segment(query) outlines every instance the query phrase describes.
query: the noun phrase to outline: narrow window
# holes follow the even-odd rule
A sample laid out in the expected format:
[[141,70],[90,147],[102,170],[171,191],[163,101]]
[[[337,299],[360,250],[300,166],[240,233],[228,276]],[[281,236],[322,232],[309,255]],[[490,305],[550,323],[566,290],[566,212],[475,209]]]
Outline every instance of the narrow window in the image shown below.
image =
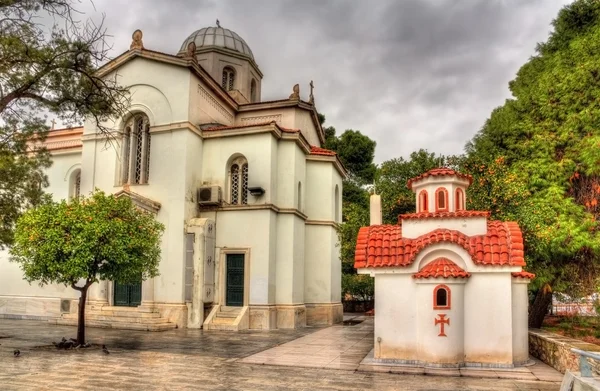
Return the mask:
[[427,212],[428,210],[428,200],[427,191],[423,190],[419,193],[419,201],[418,212]]
[[150,163],[150,128],[148,118],[144,115],[137,115],[132,117],[128,122],[123,133],[121,184],[144,184],[148,183]]
[[445,285],[439,285],[434,288],[433,294],[433,301],[434,301],[433,305],[434,309],[451,309],[451,295],[450,288]]
[[82,170],[78,169],[74,171],[70,174],[69,181],[69,198],[71,199],[80,197],[81,193],[81,171]]
[[234,89],[235,79],[235,72],[233,68],[229,67],[225,67],[223,70],[222,77],[222,88],[229,91]]
[[456,189],[455,196],[455,207],[456,211],[464,210],[465,209],[464,202],[464,194],[462,190],[463,189],[458,188],[460,189]]
[[297,207],[298,211],[301,211],[302,205],[302,193],[301,195],[302,189],[301,182],[298,182],[297,197]]
[[444,188],[440,188],[436,190],[436,211],[447,211],[447,190]]
[[123,146],[121,156],[122,162],[121,160],[122,166],[122,183],[128,183],[129,175],[129,161],[130,149],[131,127],[127,126],[123,134]]
[[81,172],[79,169],[78,171],[75,178],[74,189],[74,197],[79,198],[81,194]]
[[244,157],[238,157],[232,161],[229,171],[230,179],[230,203],[233,205],[244,205],[248,204],[249,165]]
[[248,165],[247,163],[242,166],[242,180],[241,195],[241,199],[243,205],[248,204]]
[[236,163],[231,166],[231,204],[238,204],[239,186],[239,167]]
[[252,79],[250,87],[250,92],[251,102],[255,102],[257,101],[256,96],[256,81],[253,79]]

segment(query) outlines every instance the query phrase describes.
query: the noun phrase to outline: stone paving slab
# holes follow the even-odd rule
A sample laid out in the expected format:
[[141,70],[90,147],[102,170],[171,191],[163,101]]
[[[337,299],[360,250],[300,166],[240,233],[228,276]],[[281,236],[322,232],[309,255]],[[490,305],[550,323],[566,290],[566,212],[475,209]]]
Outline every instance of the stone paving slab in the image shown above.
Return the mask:
[[[336,390],[340,391],[361,390],[496,390],[503,391],[526,390],[557,391],[560,385],[552,382],[454,377],[421,376],[347,370],[345,360],[328,363],[326,367],[316,368],[299,367],[296,362],[283,366],[241,364],[241,359],[294,341],[296,346],[303,345],[296,340],[327,329],[312,328],[300,330],[255,331],[236,333],[181,329],[157,333],[122,330],[88,329],[88,338],[91,343],[107,344],[111,354],[105,355],[99,349],[72,351],[39,350],[33,347],[75,336],[75,328],[68,326],[51,326],[44,322],[16,320],[0,320],[0,391],[40,390],[209,390],[216,391],[242,390],[255,391]],[[357,355],[364,347],[358,341],[350,349]],[[21,357],[15,359],[11,353],[15,347],[22,351]],[[297,361],[310,361],[310,357],[294,356]],[[331,343],[342,347],[345,342],[335,341]],[[328,332],[334,336],[336,330]]]

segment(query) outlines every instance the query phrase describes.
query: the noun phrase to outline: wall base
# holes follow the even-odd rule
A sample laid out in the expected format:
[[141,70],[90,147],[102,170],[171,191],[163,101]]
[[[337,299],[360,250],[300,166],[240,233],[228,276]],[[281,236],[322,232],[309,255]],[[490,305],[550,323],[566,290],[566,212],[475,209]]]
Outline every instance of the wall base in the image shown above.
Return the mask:
[[[43,320],[59,318],[64,313],[70,313],[77,312],[78,303],[78,299],[68,298],[63,299],[59,298],[43,297],[9,296],[0,296],[0,318],[17,319],[36,319]],[[66,307],[61,308],[62,301]]]
[[275,305],[251,305],[249,309],[249,329],[259,329],[268,330],[277,328],[277,309]]
[[186,304],[154,303],[153,308],[159,311],[161,317],[167,319],[168,322],[176,324],[178,328],[183,328],[187,327],[188,315],[188,309]]
[[282,329],[296,329],[306,327],[306,306],[302,304],[298,305],[277,305],[277,328]]
[[306,324],[309,326],[322,326],[335,324],[343,321],[343,306],[341,302],[337,303],[310,304],[306,304]]

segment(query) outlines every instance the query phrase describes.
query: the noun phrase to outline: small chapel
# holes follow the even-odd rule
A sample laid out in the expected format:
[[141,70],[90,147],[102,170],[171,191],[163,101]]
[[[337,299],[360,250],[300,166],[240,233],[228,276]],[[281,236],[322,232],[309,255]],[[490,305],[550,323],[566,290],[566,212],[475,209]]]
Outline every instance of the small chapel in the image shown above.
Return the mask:
[[447,168],[436,168],[408,181],[408,186],[416,195],[416,213],[399,215],[398,225],[381,225],[380,196],[371,196],[371,225],[360,229],[357,241],[354,265],[358,273],[371,275],[375,280],[375,307],[374,360],[408,365],[436,367],[485,367],[508,368],[525,364],[529,360],[528,343],[528,303],[527,284],[536,276],[522,269],[525,265],[522,233],[517,223],[489,220],[490,212],[467,210],[467,190],[472,182],[472,177]]
[[[218,24],[193,31],[171,54],[148,49],[141,30],[134,31],[129,49],[103,66],[97,73],[130,88],[129,114],[107,121],[102,125],[114,132],[110,143],[91,119],[81,127],[51,130],[44,143],[54,162],[47,172],[50,185],[47,190],[56,201],[90,194],[96,188],[120,197],[129,197],[136,206],[153,214],[166,228],[162,238],[159,277],[129,285],[105,280],[90,287],[86,312],[88,326],[158,331],[181,327],[225,330],[299,328],[309,325],[329,325],[342,321],[341,276],[337,228],[341,220],[342,181],[347,173],[335,152],[321,148],[325,138],[316,110],[312,81],[305,83],[308,92],[302,97],[300,83],[285,89],[282,99],[266,101],[261,99],[263,74],[250,47],[240,35]],[[0,317],[38,319],[60,324],[76,324],[78,292],[61,285],[40,286],[26,282],[18,265],[9,262],[8,251],[0,252]]]

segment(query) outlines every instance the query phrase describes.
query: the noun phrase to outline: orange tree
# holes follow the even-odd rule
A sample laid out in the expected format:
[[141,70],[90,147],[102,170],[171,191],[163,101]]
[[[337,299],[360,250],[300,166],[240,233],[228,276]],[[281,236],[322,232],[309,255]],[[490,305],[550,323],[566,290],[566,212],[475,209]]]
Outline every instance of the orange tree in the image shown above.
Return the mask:
[[18,263],[23,271],[25,279],[30,282],[37,281],[41,285],[53,283],[69,286],[80,292],[78,316],[77,343],[82,346],[85,342],[85,304],[89,287],[100,280],[112,280],[124,283],[135,282],[157,276],[160,257],[160,238],[164,228],[152,215],[135,207],[128,197],[117,198],[97,190],[88,198],[78,198],[68,202],[50,202],[26,211],[17,221],[13,245],[10,250],[11,261]]

